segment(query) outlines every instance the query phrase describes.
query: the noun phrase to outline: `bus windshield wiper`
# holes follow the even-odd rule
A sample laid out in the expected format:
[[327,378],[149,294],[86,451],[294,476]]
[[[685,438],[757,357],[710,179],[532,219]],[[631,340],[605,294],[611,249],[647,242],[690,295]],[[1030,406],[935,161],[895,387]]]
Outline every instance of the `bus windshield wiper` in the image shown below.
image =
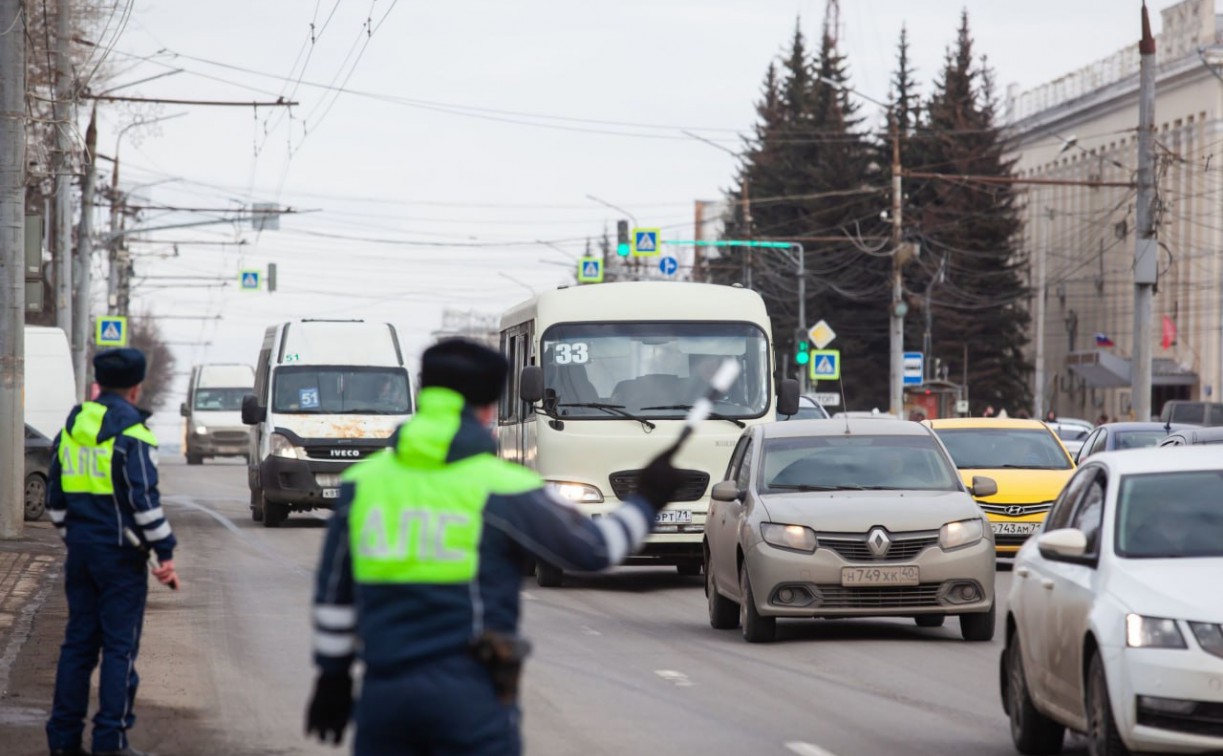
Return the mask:
[[624,406],[615,404],[592,402],[585,402],[573,403],[565,402],[554,405],[558,408],[566,407],[598,409],[641,423],[649,432],[656,428],[655,424],[646,419],[625,411]]
[[[691,410],[694,405],[688,404],[675,404],[673,405],[652,406],[640,408],[644,411],[647,410],[665,410],[669,409],[684,410]],[[740,428],[745,428],[747,424],[738,419],[714,412],[710,412],[709,416],[711,419],[728,421],[733,423]]]

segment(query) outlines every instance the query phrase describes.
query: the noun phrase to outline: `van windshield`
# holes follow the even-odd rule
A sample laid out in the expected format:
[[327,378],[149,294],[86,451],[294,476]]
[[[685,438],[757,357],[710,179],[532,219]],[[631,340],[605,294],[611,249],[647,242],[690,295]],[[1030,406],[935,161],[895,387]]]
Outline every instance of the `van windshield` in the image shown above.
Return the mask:
[[376,368],[341,366],[281,367],[276,370],[272,408],[274,412],[304,414],[351,414],[402,415],[411,413],[411,405],[407,372],[401,368]]
[[545,379],[545,404],[555,402],[555,413],[562,417],[617,420],[618,416],[605,408],[623,409],[643,417],[682,417],[693,402],[707,393],[710,380],[724,359],[733,359],[741,365],[740,376],[727,393],[715,403],[714,412],[726,418],[749,418],[763,416],[770,404],[769,357],[767,337],[760,327],[747,323],[672,322],[566,323],[549,328],[543,335],[541,360]]
[[200,388],[195,391],[194,407],[195,411],[226,411],[233,412],[240,411],[242,401],[244,396],[252,393],[252,388]]

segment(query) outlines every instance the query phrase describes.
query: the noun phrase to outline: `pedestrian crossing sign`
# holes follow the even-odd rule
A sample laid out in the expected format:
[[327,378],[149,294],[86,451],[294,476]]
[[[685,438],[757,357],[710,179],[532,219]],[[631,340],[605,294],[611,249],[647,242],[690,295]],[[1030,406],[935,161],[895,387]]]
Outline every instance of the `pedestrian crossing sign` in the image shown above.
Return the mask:
[[243,270],[240,274],[240,289],[244,291],[256,291],[260,289],[261,278],[260,271],[256,270]]
[[127,318],[119,316],[107,316],[97,318],[95,329],[95,346],[105,348],[127,347],[128,340]]
[[841,376],[840,350],[814,350],[810,352],[810,377],[812,381],[827,380],[839,380]]
[[656,228],[635,228],[633,231],[633,255],[638,256],[655,256],[660,254],[660,229]]
[[601,259],[596,257],[581,257],[578,266],[578,274],[577,278],[579,283],[601,283],[604,279],[603,263]]

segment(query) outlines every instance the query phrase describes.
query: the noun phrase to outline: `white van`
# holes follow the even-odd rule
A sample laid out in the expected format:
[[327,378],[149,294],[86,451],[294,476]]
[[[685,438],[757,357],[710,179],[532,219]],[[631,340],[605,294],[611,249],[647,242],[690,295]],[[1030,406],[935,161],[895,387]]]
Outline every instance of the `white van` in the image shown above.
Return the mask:
[[229,456],[247,457],[250,452],[250,429],[242,424],[240,412],[243,398],[254,390],[254,368],[244,364],[202,364],[193,367],[188,388],[187,401],[181,404],[180,413],[186,420],[185,437],[183,451],[188,465],[198,465],[206,458]]
[[412,414],[412,389],[396,331],[390,324],[348,320],[300,320],[268,327],[256,367],[254,393],[242,399],[241,421],[253,427],[248,475],[253,519],[276,528],[291,512],[333,507],[339,495],[339,474],[355,462],[384,448],[397,428]]
[[68,338],[63,330],[55,327],[24,326],[25,352],[24,397],[25,423],[52,439],[64,428],[69,414],[77,402],[74,370]]
[[[707,392],[709,378],[724,359],[735,359],[741,366],[740,376],[674,461],[687,477],[676,501],[658,515],[657,528],[633,563],[674,564],[682,574],[699,574],[703,560],[703,537],[710,484],[721,480],[743,428],[797,412],[798,386],[795,380],[776,381],[771,325],[760,295],[740,287],[674,282],[627,282],[565,288],[544,293],[504,313],[501,323],[501,348],[513,368],[499,414],[499,454],[537,470],[556,492],[593,517],[608,513],[636,489],[640,468],[677,438],[691,403]],[[559,585],[564,575],[558,567],[541,562],[536,565],[536,578],[541,586]]]

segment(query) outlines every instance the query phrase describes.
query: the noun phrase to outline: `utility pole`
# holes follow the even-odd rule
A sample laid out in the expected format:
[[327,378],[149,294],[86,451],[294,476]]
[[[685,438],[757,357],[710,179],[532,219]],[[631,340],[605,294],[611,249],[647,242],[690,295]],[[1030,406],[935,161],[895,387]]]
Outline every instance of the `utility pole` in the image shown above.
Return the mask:
[[25,262],[24,258],[26,149],[25,139],[26,119],[25,17],[22,0],[0,0],[0,29],[7,29],[0,41],[0,539],[16,539],[22,537],[24,508],[24,354]]
[[53,259],[56,279],[56,324],[72,341],[73,335],[73,255],[72,232],[73,209],[72,196],[72,127],[75,123],[74,97],[70,55],[70,0],[58,0],[57,4],[55,41],[56,83],[53,110],[56,147],[54,153],[55,195]]
[[73,307],[74,325],[72,336],[72,348],[78,400],[83,401],[86,397],[88,362],[86,358],[91,331],[90,327],[92,272],[92,230],[97,136],[96,105],[92,111],[85,137],[85,153],[83,157],[82,206],[77,236],[75,283],[76,287],[76,296]]
[[1033,417],[1042,420],[1046,414],[1045,401],[1045,383],[1046,379],[1045,356],[1045,341],[1047,258],[1051,250],[1052,229],[1055,213],[1051,201],[1046,214],[1043,243],[1038,246],[1036,251],[1035,318]]
[[1136,220],[1137,228],[1134,267],[1134,321],[1131,376],[1131,400],[1135,418],[1141,422],[1151,418],[1152,361],[1152,300],[1157,277],[1158,250],[1154,224],[1155,180],[1155,163],[1154,140],[1156,72],[1156,43],[1151,33],[1148,11],[1144,2],[1141,10],[1142,36],[1139,46],[1140,56],[1140,72]]
[[894,108],[889,107],[889,116],[892,146],[892,244],[893,248],[892,265],[892,299],[890,313],[890,359],[889,363],[890,411],[898,417],[903,417],[903,382],[904,320],[907,310],[903,295],[903,266],[905,261],[902,249],[902,173],[898,116]]

